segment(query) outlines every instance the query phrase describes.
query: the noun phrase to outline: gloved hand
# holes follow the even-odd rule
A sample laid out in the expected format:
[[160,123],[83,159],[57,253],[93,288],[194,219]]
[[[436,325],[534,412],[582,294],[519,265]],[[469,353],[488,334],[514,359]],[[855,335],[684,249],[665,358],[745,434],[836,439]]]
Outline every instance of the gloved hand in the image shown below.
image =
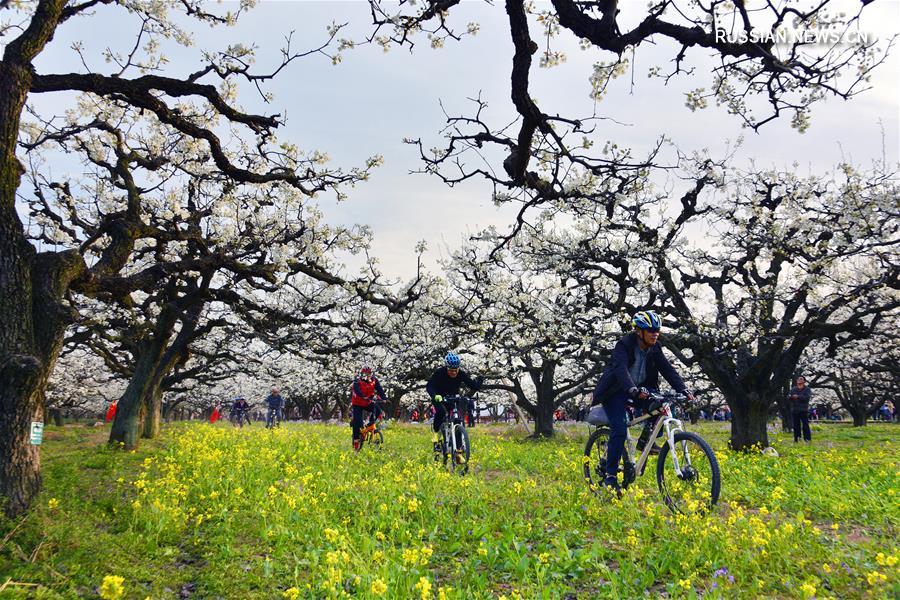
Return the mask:
[[636,388],[638,387],[634,387],[629,390],[629,396],[634,400],[646,400],[649,396],[649,390],[644,387]]

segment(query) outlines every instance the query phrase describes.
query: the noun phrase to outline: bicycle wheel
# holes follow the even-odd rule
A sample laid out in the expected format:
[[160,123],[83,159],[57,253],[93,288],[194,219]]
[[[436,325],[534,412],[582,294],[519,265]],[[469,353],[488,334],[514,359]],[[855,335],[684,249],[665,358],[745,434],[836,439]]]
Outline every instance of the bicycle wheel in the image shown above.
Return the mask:
[[467,474],[469,465],[470,451],[469,439],[467,431],[464,425],[458,424],[453,427],[454,434],[456,437],[456,450],[453,450],[451,444],[446,444],[443,458],[445,467],[449,466],[450,471],[462,475]]
[[583,461],[583,473],[586,483],[593,492],[599,490],[605,477],[607,452],[610,429],[603,427],[594,430],[590,435],[585,446]]
[[383,434],[380,430],[372,431],[366,440],[373,446],[375,450],[381,450],[384,442]]
[[686,514],[707,512],[718,501],[721,483],[719,465],[712,449],[706,441],[693,432],[676,432],[674,436],[675,444],[675,454],[681,474],[676,473],[674,461],[670,457],[670,448],[668,444],[663,445],[657,461],[657,482],[666,504],[673,512]]

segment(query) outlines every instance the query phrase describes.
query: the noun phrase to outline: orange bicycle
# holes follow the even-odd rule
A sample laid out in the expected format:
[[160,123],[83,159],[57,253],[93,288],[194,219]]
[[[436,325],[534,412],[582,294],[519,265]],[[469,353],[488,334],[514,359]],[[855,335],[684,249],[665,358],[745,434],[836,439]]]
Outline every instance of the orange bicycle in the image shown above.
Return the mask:
[[367,425],[360,430],[360,449],[367,443],[372,445],[376,450],[380,450],[383,446],[384,438],[380,425],[382,420],[381,413],[377,418],[373,418]]

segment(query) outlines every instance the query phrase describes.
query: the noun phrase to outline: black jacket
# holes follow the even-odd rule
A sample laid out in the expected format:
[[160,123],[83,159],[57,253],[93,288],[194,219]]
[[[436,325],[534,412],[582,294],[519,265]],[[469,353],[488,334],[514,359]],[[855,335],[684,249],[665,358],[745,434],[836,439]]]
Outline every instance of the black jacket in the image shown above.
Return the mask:
[[[630,333],[622,338],[616,345],[613,351],[611,360],[601,376],[593,393],[592,405],[601,404],[618,392],[627,392],[634,387],[638,387],[632,380],[629,370],[634,361],[634,352],[639,343],[637,333]],[[660,373],[677,392],[682,393],[687,389],[683,381],[663,353],[661,345],[658,343],[648,349],[645,379],[643,387],[651,389],[658,389]]]
[[[788,396],[789,401],[793,413],[801,413],[808,412],[809,408],[809,403],[811,399],[811,391],[808,385],[801,390],[801,389],[797,387],[792,388]],[[790,397],[794,395],[798,395],[796,399]]]
[[439,367],[432,375],[426,385],[426,390],[431,399],[434,400],[435,395],[448,396],[454,396],[459,395],[460,386],[464,383],[474,391],[478,391],[481,387],[481,383],[473,379],[464,371],[460,369],[456,377],[452,378],[448,375],[446,367]]

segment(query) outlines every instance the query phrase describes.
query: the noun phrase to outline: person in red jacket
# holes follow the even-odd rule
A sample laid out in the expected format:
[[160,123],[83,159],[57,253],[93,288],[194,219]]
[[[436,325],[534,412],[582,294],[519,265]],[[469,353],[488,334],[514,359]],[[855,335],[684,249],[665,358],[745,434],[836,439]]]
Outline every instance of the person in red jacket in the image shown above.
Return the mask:
[[377,400],[386,401],[384,390],[369,365],[363,365],[358,376],[354,380],[351,390],[351,421],[353,446],[354,450],[359,450],[361,443],[360,431],[363,425],[363,411],[371,412],[369,422],[371,423],[383,413]]

